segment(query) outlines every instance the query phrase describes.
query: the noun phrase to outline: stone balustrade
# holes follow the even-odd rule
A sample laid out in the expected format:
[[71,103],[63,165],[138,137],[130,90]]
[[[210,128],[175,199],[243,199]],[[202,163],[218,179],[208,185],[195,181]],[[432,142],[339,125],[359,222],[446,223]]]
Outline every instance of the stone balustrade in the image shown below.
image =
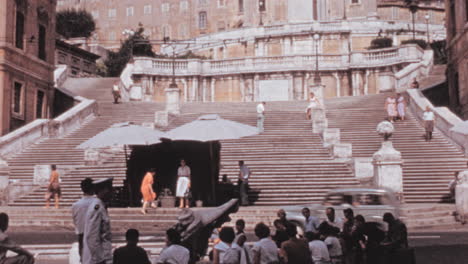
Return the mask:
[[[312,54],[305,55],[273,56],[247,57],[242,58],[218,60],[182,59],[175,60],[175,76],[211,76],[233,74],[287,71],[309,71],[316,67],[316,55]],[[350,54],[318,54],[319,70],[344,70],[356,68],[385,67],[403,63],[414,63],[419,62],[423,59],[424,51],[419,46],[412,44],[397,47],[368,51],[353,52]],[[132,73],[139,75],[168,76],[172,76],[173,72],[173,59],[168,59],[141,57],[136,57]],[[128,78],[128,71],[124,70],[124,77]]]
[[98,106],[95,100],[90,100],[80,96],[76,96],[74,99],[79,102],[79,103],[64,113],[49,122],[49,137],[62,137],[77,129],[83,125],[87,121],[89,117],[94,116],[98,110]]

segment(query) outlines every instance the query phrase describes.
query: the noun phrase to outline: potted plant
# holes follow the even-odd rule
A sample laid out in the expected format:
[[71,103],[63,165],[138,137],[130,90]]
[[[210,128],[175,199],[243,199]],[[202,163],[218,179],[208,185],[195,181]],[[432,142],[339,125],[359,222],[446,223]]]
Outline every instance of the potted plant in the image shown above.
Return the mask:
[[169,188],[165,188],[161,194],[159,199],[161,202],[161,207],[166,208],[168,208],[175,207],[176,197],[172,195],[172,193]]

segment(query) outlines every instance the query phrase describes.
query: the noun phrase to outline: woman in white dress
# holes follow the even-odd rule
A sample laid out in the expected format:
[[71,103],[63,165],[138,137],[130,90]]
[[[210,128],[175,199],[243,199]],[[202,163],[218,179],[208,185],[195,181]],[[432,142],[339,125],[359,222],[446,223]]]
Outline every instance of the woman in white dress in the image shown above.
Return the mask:
[[306,113],[306,118],[309,120],[311,120],[311,114],[312,108],[315,108],[320,106],[321,105],[320,102],[313,92],[310,93],[309,105],[307,106]]
[[191,179],[190,181],[191,174],[190,167],[187,166],[185,161],[183,158],[180,162],[180,166],[178,169],[178,178],[177,182],[176,195],[179,199],[179,208],[189,208],[189,201],[188,196],[191,184]]
[[394,122],[397,115],[396,102],[396,100],[394,96],[389,96],[385,101],[385,109],[387,112],[388,117],[389,121],[393,123]]
[[397,110],[399,119],[403,121],[405,118],[406,101],[404,96],[399,93],[398,92],[396,101],[397,103]]

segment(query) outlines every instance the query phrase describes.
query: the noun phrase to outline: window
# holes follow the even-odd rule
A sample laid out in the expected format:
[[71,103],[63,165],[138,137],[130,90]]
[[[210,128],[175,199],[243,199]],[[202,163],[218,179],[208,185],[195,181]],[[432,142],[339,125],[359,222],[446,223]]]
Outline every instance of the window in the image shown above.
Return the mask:
[[399,7],[392,7],[392,18],[393,20],[397,20],[399,17]]
[[45,95],[43,91],[38,90],[36,96],[36,118],[43,118],[44,116],[45,108],[44,99],[44,95]]
[[43,60],[45,61],[46,59],[46,29],[44,25],[39,24],[38,29],[39,33],[38,42],[38,57]]
[[352,0],[351,3],[354,4],[358,4],[361,2],[358,0]]
[[200,29],[204,29],[206,28],[207,18],[207,13],[204,11],[203,11],[199,13],[199,27]]
[[111,18],[115,18],[117,13],[116,10],[117,9],[109,9],[108,12],[108,17]]
[[185,24],[179,24],[179,36],[182,40],[183,39],[187,38],[188,31],[187,29],[187,25]]
[[144,8],[144,14],[151,14],[152,12],[152,6],[150,5],[145,5]]
[[170,10],[170,3],[163,3],[161,6],[161,11],[165,13],[169,12]]
[[92,15],[94,19],[98,19],[99,17],[99,11],[97,10],[93,10],[92,12],[91,10],[91,15]]
[[239,12],[244,12],[244,0],[238,0],[238,8]]
[[164,40],[169,39],[170,39],[171,34],[171,30],[169,25],[163,25],[162,30],[162,36]]
[[218,7],[225,7],[226,5],[226,0],[218,0]]
[[188,10],[188,1],[181,1],[180,4],[180,10],[183,11]]
[[133,16],[134,14],[134,7],[127,7],[126,10],[126,15],[129,16]]
[[23,84],[19,82],[14,82],[13,101],[12,110],[14,115],[22,115],[23,113],[23,109],[22,105],[23,99]]
[[262,12],[266,11],[266,1],[264,0],[259,0],[259,11]]
[[16,15],[15,42],[15,46],[20,49],[23,49],[24,47],[24,23],[25,18],[23,13],[18,11],[17,10]]

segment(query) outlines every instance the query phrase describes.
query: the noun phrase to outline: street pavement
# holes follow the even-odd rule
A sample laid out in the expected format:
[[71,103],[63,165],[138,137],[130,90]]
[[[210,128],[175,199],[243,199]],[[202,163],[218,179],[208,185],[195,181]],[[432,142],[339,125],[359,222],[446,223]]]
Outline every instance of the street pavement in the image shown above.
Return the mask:
[[[415,248],[416,259],[416,263],[427,264],[464,264],[468,263],[468,230],[462,229],[459,231],[449,232],[445,231],[417,232],[409,232],[409,242],[411,247]],[[28,232],[14,231],[9,233],[11,238],[16,242],[22,245],[57,244],[70,244],[76,241],[74,232],[52,231],[46,232]],[[141,234],[141,242],[162,242],[164,238],[160,236],[154,236],[151,234]],[[45,263],[50,264],[64,264],[69,262],[64,259],[60,260],[47,260],[46,262],[38,261],[39,264]],[[124,234],[114,234],[114,243],[124,243]],[[249,241],[255,241],[253,234],[248,234]]]

